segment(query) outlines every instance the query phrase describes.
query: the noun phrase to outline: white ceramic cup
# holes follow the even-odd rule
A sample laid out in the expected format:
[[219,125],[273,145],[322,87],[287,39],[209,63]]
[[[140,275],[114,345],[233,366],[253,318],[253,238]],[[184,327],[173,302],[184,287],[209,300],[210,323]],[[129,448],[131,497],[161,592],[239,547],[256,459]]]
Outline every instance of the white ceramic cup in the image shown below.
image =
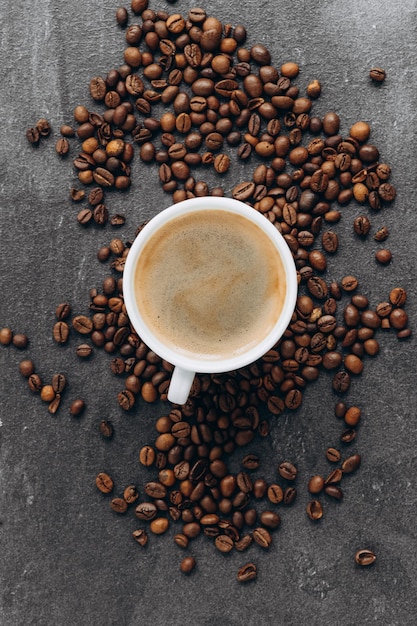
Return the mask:
[[[186,402],[196,373],[218,373],[232,371],[253,363],[262,356],[278,342],[288,325],[294,310],[297,294],[297,277],[293,257],[285,240],[275,227],[261,214],[251,207],[238,200],[229,198],[208,196],[189,199],[177,203],[161,211],[144,226],[132,244],[126,260],[123,277],[123,290],[126,309],[132,325],[145,344],[162,358],[175,366],[170,383],[168,394],[168,400],[175,404],[181,405]],[[273,243],[279,255],[285,272],[286,286],[285,299],[280,316],[268,334],[258,344],[247,351],[220,360],[210,361],[193,358],[179,353],[164,344],[147,326],[140,313],[135,295],[134,275],[137,262],[145,245],[158,229],[168,221],[188,213],[204,209],[219,210],[244,216],[251,222],[261,228]]]

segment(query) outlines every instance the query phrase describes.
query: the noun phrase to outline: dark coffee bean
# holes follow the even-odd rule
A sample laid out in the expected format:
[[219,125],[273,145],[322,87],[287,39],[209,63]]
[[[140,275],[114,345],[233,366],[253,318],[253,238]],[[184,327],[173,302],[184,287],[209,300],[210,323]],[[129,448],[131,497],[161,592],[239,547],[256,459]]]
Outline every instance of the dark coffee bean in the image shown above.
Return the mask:
[[326,457],[329,461],[334,463],[340,461],[341,457],[340,451],[334,448],[331,447],[326,450]]
[[84,315],[76,315],[72,320],[72,327],[79,333],[84,335],[92,333],[93,328],[93,323],[91,319]]
[[111,500],[110,505],[111,509],[117,513],[121,514],[126,513],[128,506],[127,502],[122,498],[120,497],[116,497]]
[[376,82],[380,83],[384,81],[386,77],[386,73],[384,69],[376,67],[375,67],[370,70],[369,75],[372,80]]
[[257,568],[255,564],[251,563],[247,563],[238,570],[237,574],[237,578],[238,582],[243,583],[256,579],[257,575]]
[[139,494],[137,489],[135,485],[128,485],[124,490],[123,495],[123,499],[125,500],[127,504],[131,504],[137,500],[139,496]]
[[89,87],[90,89],[90,93],[93,99],[99,101],[103,100],[107,91],[107,87],[104,79],[99,76],[91,78]]
[[137,518],[142,520],[149,521],[155,518],[157,513],[157,508],[154,503],[150,502],[142,502],[137,506],[135,510],[135,514]]
[[68,154],[69,150],[69,144],[68,139],[64,138],[66,137],[62,137],[57,140],[57,141],[55,145],[55,149],[58,155],[62,156],[66,156]]
[[62,344],[66,343],[68,341],[69,337],[70,330],[68,324],[64,321],[57,321],[53,328],[53,337],[56,342]]
[[83,343],[85,344],[80,344],[76,349],[76,354],[81,358],[88,358],[92,353],[92,347],[88,344]]
[[283,494],[283,490],[281,486],[277,484],[271,484],[267,489],[266,493],[269,501],[274,504],[278,504],[278,503],[282,502],[284,493]]
[[148,543],[148,535],[145,530],[141,529],[140,529],[133,531],[132,535],[134,540],[135,540],[139,545],[144,546]]
[[223,553],[227,553],[231,551],[234,547],[234,543],[233,539],[226,534],[219,534],[215,539],[215,546],[219,551]]
[[355,561],[357,565],[364,566],[368,566],[373,564],[376,560],[376,554],[372,550],[366,549],[359,549],[355,554]]
[[188,556],[190,557],[186,557],[181,561],[180,566],[180,568],[181,572],[185,574],[189,574],[195,569],[196,565],[196,561],[194,557]]
[[45,137],[49,136],[51,132],[51,128],[50,124],[48,120],[44,118],[42,118],[38,120],[36,124],[36,128],[39,132],[41,136],[41,137]]
[[133,393],[129,390],[126,389],[118,393],[117,399],[119,404],[124,410],[128,411],[132,409],[135,403],[135,397]]
[[336,468],[328,475],[324,481],[324,486],[335,484],[340,482],[343,476],[343,472],[340,468]]
[[369,232],[371,224],[370,223],[369,219],[365,216],[359,216],[357,217],[356,217],[353,224],[355,233],[360,236],[365,237]]
[[86,208],[80,210],[77,216],[77,221],[82,225],[87,225],[93,218],[93,213],[90,209]]
[[350,376],[348,372],[344,371],[339,371],[334,375],[332,383],[332,387],[336,393],[343,394],[347,392],[350,387]]
[[81,415],[85,409],[85,402],[81,399],[76,399],[71,403],[70,410],[70,414],[76,417],[77,417]]
[[232,191],[232,196],[236,199],[243,201],[247,200],[252,196],[255,189],[255,184],[252,182],[242,182],[235,186]]
[[323,477],[319,475],[316,475],[311,477],[308,483],[308,491],[313,494],[317,494],[321,492],[324,486],[324,481]]
[[343,494],[342,489],[338,486],[331,484],[330,484],[326,486],[324,490],[327,495],[332,498],[339,501],[343,499]]
[[52,382],[51,382],[53,390],[58,394],[62,393],[66,386],[66,378],[64,374],[60,373],[59,374],[55,374],[52,378]]
[[339,242],[338,241],[338,236],[336,232],[330,231],[325,231],[322,236],[322,245],[325,251],[329,253],[335,253],[338,249]]
[[165,486],[161,483],[157,481],[151,481],[145,484],[144,489],[145,493],[152,498],[161,499],[165,498],[167,494],[167,490]]
[[267,529],[260,527],[254,529],[252,533],[252,537],[255,543],[261,547],[265,549],[269,548],[272,543],[272,539],[271,535]]
[[259,457],[253,454],[247,454],[242,460],[242,465],[245,469],[252,470],[258,469],[260,462]]
[[102,420],[100,421],[99,426],[99,431],[102,436],[106,439],[111,439],[113,436],[114,431],[112,423],[108,420]]
[[96,486],[102,493],[106,494],[111,493],[112,489],[113,491],[114,484],[112,479],[108,474],[104,472],[100,472],[97,476],[95,482]]
[[34,372],[34,364],[31,360],[27,359],[23,360],[19,363],[19,371],[24,378],[29,378]]
[[287,480],[294,480],[297,476],[297,469],[294,464],[288,461],[281,462],[278,468],[278,471],[281,477]]
[[357,470],[360,466],[361,462],[361,456],[358,454],[354,454],[343,461],[341,468],[343,472],[344,473],[348,474],[352,473]]
[[42,381],[39,375],[35,373],[33,373],[29,375],[28,380],[28,385],[31,391],[35,393],[39,393],[41,391],[42,387]]
[[316,521],[317,520],[321,519],[323,515],[323,509],[321,503],[317,500],[311,500],[307,505],[306,509],[308,517],[312,520]]
[[41,135],[40,136],[39,130],[35,127],[31,127],[33,128],[29,128],[26,132],[26,137],[29,143],[36,146],[39,143]]
[[281,522],[281,518],[276,512],[272,511],[262,511],[259,519],[261,523],[265,526],[270,529],[277,529]]

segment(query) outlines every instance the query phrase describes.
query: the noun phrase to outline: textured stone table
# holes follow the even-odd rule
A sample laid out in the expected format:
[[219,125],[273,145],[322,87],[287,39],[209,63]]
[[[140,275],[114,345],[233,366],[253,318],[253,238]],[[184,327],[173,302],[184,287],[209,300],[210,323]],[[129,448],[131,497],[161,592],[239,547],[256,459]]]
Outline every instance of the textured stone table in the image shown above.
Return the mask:
[[[116,4],[110,0],[83,2],[0,0],[1,29],[0,100],[2,127],[0,146],[0,325],[28,335],[31,343],[26,351],[0,346],[0,546],[0,623],[5,626],[138,626],[145,624],[181,626],[302,626],[358,625],[412,626],[417,610],[416,517],[416,340],[398,341],[394,333],[383,334],[378,359],[366,359],[363,377],[354,380],[346,402],[361,406],[364,417],[353,450],[362,453],[362,468],[347,480],[342,503],[325,501],[325,516],[316,526],[305,517],[308,477],[330,469],[323,452],[336,441],[341,428],[333,414],[336,397],[331,391],[331,376],[324,375],[307,389],[301,409],[272,420],[270,437],[252,443],[249,450],[262,455],[261,473],[273,481],[279,460],[294,459],[299,468],[298,497],[292,507],[281,509],[282,523],[268,552],[252,546],[247,553],[219,554],[208,540],[200,536],[188,551],[197,559],[197,569],[187,578],[178,571],[183,554],[172,540],[173,528],[163,537],[152,537],[144,550],[130,538],[138,524],[133,514],[117,516],[93,484],[98,470],[110,471],[118,487],[134,482],[141,489],[152,474],[138,464],[139,449],[155,437],[154,422],[168,408],[141,403],[132,414],[124,414],[115,401],[121,383],[110,373],[108,356],[98,350],[89,364],[81,363],[74,353],[75,341],[60,347],[51,338],[56,304],[67,300],[77,312],[86,314],[90,288],[99,287],[109,268],[97,262],[96,251],[115,234],[110,228],[81,228],[76,221],[77,207],[68,198],[75,177],[70,158],[59,159],[54,148],[61,123],[71,123],[75,105],[93,106],[87,89],[90,78],[122,64],[124,34],[115,21]],[[352,220],[362,209],[353,202],[342,209],[342,219],[337,228],[342,244],[325,277],[338,280],[346,273],[355,274],[373,306],[386,299],[391,288],[400,285],[408,291],[407,311],[414,326],[416,317],[415,204],[417,147],[416,44],[416,0],[383,0],[263,2],[213,0],[201,6],[225,23],[244,23],[249,33],[248,46],[260,41],[270,49],[275,66],[292,59],[302,68],[296,82],[302,91],[314,77],[323,84],[322,97],[313,105],[317,116],[334,109],[339,114],[344,135],[357,119],[371,123],[371,138],[391,167],[398,192],[395,204],[372,216],[372,229],[388,226],[393,260],[386,268],[375,263],[373,237],[363,242],[352,236]],[[112,212],[126,215],[123,237],[132,237],[138,224],[170,202],[158,184],[156,169],[136,166],[130,191],[110,196]],[[57,371],[68,375],[69,386],[60,410],[54,415],[29,391],[17,369],[21,358],[31,358],[46,381]],[[24,132],[42,116],[49,120],[54,132],[36,148],[28,144]],[[236,570],[250,559],[258,564],[258,580],[245,586],[235,582]],[[355,550],[365,547],[375,550],[378,558],[373,567],[360,569],[354,563]],[[115,423],[115,438],[109,443],[99,437],[96,426],[103,417]],[[194,4],[186,0],[173,4],[151,1],[151,8],[186,13]],[[71,398],[84,398],[88,409],[78,420],[68,413]],[[384,67],[388,77],[382,85],[372,84],[367,74],[372,66]],[[235,165],[234,180],[245,178],[245,166]],[[238,451],[231,463],[236,470],[242,454]],[[226,178],[227,194],[233,186],[233,176]]]

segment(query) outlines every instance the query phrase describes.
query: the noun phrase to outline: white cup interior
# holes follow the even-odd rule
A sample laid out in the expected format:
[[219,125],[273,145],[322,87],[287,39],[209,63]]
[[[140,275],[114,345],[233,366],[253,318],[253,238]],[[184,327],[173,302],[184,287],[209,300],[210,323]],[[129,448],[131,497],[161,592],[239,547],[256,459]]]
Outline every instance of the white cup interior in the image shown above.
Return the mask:
[[[164,209],[149,221],[140,232],[132,244],[126,260],[123,277],[123,294],[128,315],[135,330],[146,345],[162,358],[174,365],[191,372],[200,373],[216,373],[232,371],[252,363],[265,354],[281,337],[289,324],[295,305],[297,294],[297,279],[294,261],[286,241],[274,226],[261,214],[251,207],[238,200],[229,198],[208,196],[188,199]],[[286,293],[281,315],[269,333],[254,348],[225,359],[209,361],[190,357],[179,353],[164,344],[146,325],[140,313],[135,296],[134,278],[137,261],[147,241],[167,221],[186,213],[207,209],[224,210],[230,213],[242,215],[262,228],[274,244],[280,255],[285,272],[286,284]]]

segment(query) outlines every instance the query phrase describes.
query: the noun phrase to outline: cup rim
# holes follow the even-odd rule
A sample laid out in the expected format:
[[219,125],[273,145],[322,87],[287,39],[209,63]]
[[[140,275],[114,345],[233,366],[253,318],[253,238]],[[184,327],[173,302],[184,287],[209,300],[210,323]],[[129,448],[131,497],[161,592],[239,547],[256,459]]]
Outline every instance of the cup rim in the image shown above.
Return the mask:
[[[254,362],[260,358],[277,343],[284,333],[291,319],[296,303],[298,285],[295,264],[290,250],[284,238],[268,219],[252,207],[237,199],[224,197],[206,196],[187,199],[171,205],[161,211],[149,220],[136,237],[129,250],[126,260],[123,275],[123,297],[130,322],[142,341],[160,357],[175,366],[198,373],[219,373],[237,370]],[[203,210],[215,210],[213,209],[225,210],[230,213],[242,215],[260,227],[269,237],[279,252],[285,271],[287,288],[281,314],[271,330],[260,342],[247,351],[226,359],[201,360],[184,355],[167,346],[157,338],[147,326],[140,313],[134,294],[134,272],[139,254],[150,237],[166,222],[183,214]]]

